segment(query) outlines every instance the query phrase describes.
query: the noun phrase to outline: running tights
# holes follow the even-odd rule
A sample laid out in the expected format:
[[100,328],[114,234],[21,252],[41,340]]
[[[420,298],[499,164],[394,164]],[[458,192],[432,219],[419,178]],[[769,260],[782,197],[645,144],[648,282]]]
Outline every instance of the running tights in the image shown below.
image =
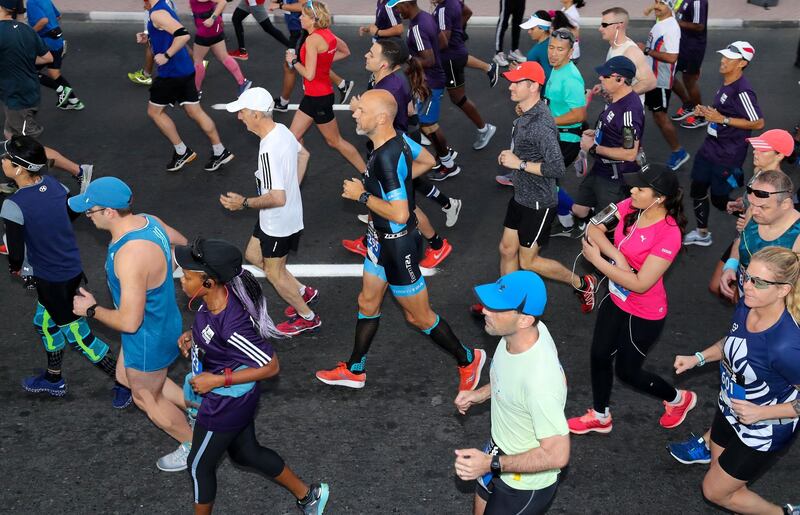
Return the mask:
[[197,422],[193,432],[192,448],[187,461],[188,469],[193,481],[194,489],[194,502],[200,504],[208,504],[215,500],[217,486],[216,475],[216,469],[223,453],[227,451],[232,461],[237,465],[258,471],[272,478],[276,477],[282,473],[285,467],[283,459],[274,451],[259,444],[255,436],[254,423],[251,419],[248,426],[239,431],[225,432],[209,431]]
[[520,35],[521,32],[520,25],[523,21],[525,6],[525,0],[499,0],[499,19],[496,27],[495,42],[495,53],[503,52],[503,45],[505,33],[508,27],[510,17],[512,22],[511,31],[511,50],[519,49]]
[[638,390],[669,402],[673,401],[677,395],[676,389],[658,376],[646,371],[642,367],[649,350],[656,342],[664,326],[664,320],[647,320],[632,315],[619,308],[609,299],[602,303],[598,313],[591,348],[591,378],[593,393],[593,409],[602,414],[609,405],[613,380],[613,372],[615,367],[618,378]]
[[[243,21],[251,13],[237,7],[232,16],[232,21],[237,40],[238,47],[240,50],[245,48]],[[266,18],[258,22],[264,31],[270,35],[287,48],[291,47],[291,44],[282,31],[275,27],[268,18]]]

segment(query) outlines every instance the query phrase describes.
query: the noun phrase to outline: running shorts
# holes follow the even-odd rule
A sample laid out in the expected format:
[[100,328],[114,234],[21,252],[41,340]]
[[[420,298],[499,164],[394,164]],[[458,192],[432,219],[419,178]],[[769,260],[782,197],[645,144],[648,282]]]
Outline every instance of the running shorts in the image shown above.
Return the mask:
[[276,258],[281,258],[287,256],[291,250],[295,252],[299,249],[299,242],[302,231],[299,231],[289,236],[283,237],[272,236],[265,234],[257,222],[252,235],[259,240],[263,259]]
[[622,182],[620,181],[598,175],[590,172],[582,181],[579,186],[577,194],[573,198],[575,204],[588,207],[597,207],[604,208],[610,204],[618,202],[628,196],[625,188]]
[[[380,238],[376,263],[368,256],[364,262],[364,272],[375,275],[388,283],[392,292],[396,297],[411,296],[421,292],[425,287],[425,282],[420,270],[419,263],[423,244],[421,235],[417,229],[413,229],[406,235],[396,238]],[[367,235],[367,246],[370,247],[370,236]]]
[[73,278],[66,281],[54,282],[47,281],[37,277],[36,286],[38,301],[45,309],[56,324],[60,326],[65,326],[81,318],[73,313],[73,299],[85,277],[83,271]]
[[334,93],[318,97],[305,95],[301,101],[298,109],[313,119],[316,124],[323,124],[331,122],[335,118],[333,109],[334,99]]
[[447,89],[452,89],[461,87],[465,85],[465,75],[464,71],[468,60],[468,55],[464,55],[464,56],[449,60],[444,60],[442,64],[445,71],[447,83],[446,84]]
[[651,112],[659,112],[666,111],[668,107],[671,95],[671,89],[665,88],[655,88],[645,93],[645,105]]
[[676,66],[676,71],[687,74],[696,75],[700,73],[705,51],[697,52],[693,52],[679,53],[679,54]]
[[728,196],[732,190],[744,185],[744,177],[742,169],[713,163],[698,153],[695,157],[691,173],[691,179],[698,182],[710,184],[711,196]]
[[536,515],[546,513],[555,495],[558,484],[558,480],[548,487],[537,490],[518,490],[510,487],[498,477],[493,477],[488,486],[489,491],[480,484],[476,485],[476,494],[487,503],[485,508],[484,515],[506,515],[510,514],[525,515]]
[[180,104],[181,105],[199,103],[199,98],[195,83],[195,74],[193,73],[183,77],[155,77],[150,88],[150,103],[157,106],[164,107],[168,105]]
[[503,225],[507,228],[517,231],[520,246],[528,248],[532,248],[535,243],[540,249],[547,245],[550,235],[551,226],[557,211],[556,207],[539,209],[534,209],[526,207],[520,204],[512,197],[509,201]]
[[719,409],[717,409],[714,420],[712,424],[710,437],[713,442],[724,449],[719,458],[719,465],[726,473],[739,480],[748,482],[754,479],[777,458],[778,451],[758,451],[746,445],[740,440],[735,431]]
[[419,100],[416,104],[416,110],[418,114],[419,121],[421,125],[432,125],[438,123],[440,115],[441,101],[444,92],[444,88],[438,88],[436,89],[431,89],[431,95],[425,100],[421,102]]
[[208,37],[205,36],[195,35],[194,40],[194,44],[206,47],[210,47],[217,43],[225,40],[225,36],[224,31],[216,35]]
[[14,136],[25,135],[36,137],[40,136],[43,132],[44,128],[36,119],[36,115],[38,111],[38,107],[28,108],[17,110],[13,110],[4,105],[5,122],[4,123],[4,133]]

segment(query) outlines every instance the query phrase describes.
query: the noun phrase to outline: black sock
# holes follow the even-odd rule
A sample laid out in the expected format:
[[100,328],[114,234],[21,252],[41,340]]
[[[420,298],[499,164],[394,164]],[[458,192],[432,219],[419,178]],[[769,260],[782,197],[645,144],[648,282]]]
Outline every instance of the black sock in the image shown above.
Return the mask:
[[55,81],[59,86],[70,87],[71,87],[70,83],[67,81],[63,75],[62,75],[55,79]]
[[435,250],[439,250],[443,246],[443,242],[442,238],[437,234],[439,233],[435,233],[432,237],[428,239],[428,242],[431,248]]
[[414,180],[415,189],[425,195],[426,197],[435,201],[442,207],[446,209],[450,208],[450,200],[447,196],[443,195],[437,187],[424,179],[419,178]]
[[380,315],[370,318],[363,318],[360,314],[356,325],[354,346],[350,358],[347,363],[348,369],[352,372],[358,374],[364,373],[365,368],[366,356],[379,326],[380,319]]
[[453,332],[448,323],[437,315],[437,322],[427,333],[435,343],[456,358],[459,366],[465,366],[471,364],[474,358],[472,350],[465,347]]
[[98,368],[111,378],[114,379],[116,378],[116,360],[107,353],[103,358],[103,359],[96,363],[95,364]]
[[707,195],[701,199],[694,199],[694,211],[697,223],[697,227],[705,230],[708,226],[708,222],[710,211],[710,205],[709,196]]
[[59,85],[57,81],[44,74],[40,74],[38,77],[41,85],[50,89],[55,90],[57,89]]
[[53,352],[46,352],[48,364],[45,379],[50,382],[58,382],[61,378],[61,371],[63,359],[63,349]]
[[263,30],[266,32],[286,47],[291,48],[291,43],[282,32],[274,26],[268,18],[259,23]]

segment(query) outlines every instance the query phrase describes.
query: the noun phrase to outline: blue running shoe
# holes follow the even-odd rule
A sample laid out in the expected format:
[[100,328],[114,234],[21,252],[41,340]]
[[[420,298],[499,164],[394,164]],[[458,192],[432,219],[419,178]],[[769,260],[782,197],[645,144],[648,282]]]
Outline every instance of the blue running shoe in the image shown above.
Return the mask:
[[310,487],[311,500],[303,504],[298,499],[297,504],[298,507],[304,515],[323,515],[329,496],[329,486],[325,483],[321,483],[319,484],[312,484]]
[[246,80],[239,86],[239,95],[240,95],[250,88],[252,85],[252,81],[248,79],[244,79]]
[[692,433],[690,439],[684,442],[668,444],[667,448],[672,456],[678,461],[683,464],[708,464],[711,460],[711,456],[710,451],[702,437],[698,437]]
[[37,376],[32,376],[24,378],[21,383],[23,388],[27,391],[33,393],[47,393],[52,396],[61,397],[67,393],[67,386],[63,378],[54,383],[46,380],[44,370]]
[[130,389],[124,386],[120,385],[115,385],[113,388],[113,397],[112,404],[113,408],[118,409],[122,409],[127,408],[131,404],[132,400],[132,394]]
[[677,151],[671,153],[670,157],[667,164],[669,168],[673,171],[677,171],[681,166],[689,160],[690,154],[684,149],[682,148]]

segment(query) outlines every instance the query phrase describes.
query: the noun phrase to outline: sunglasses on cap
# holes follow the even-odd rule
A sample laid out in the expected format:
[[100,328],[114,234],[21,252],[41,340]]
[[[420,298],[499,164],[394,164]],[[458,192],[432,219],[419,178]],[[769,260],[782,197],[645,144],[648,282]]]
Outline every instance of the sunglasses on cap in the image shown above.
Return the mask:
[[306,6],[310,8],[313,14],[314,19],[318,19],[318,15],[314,7],[312,0],[307,0],[306,5]]
[[788,193],[790,190],[781,190],[773,192],[769,192],[764,190],[757,189],[753,189],[749,184],[746,188],[747,194],[753,194],[756,198],[767,199],[772,195],[783,193]]
[[603,28],[607,28],[614,25],[615,25],[623,23],[618,21],[616,22],[601,22],[600,25]]
[[754,276],[750,274],[746,271],[743,271],[743,285],[751,281],[755,288],[761,290],[769,288],[770,286],[783,285],[792,285],[787,282],[771,281]]

